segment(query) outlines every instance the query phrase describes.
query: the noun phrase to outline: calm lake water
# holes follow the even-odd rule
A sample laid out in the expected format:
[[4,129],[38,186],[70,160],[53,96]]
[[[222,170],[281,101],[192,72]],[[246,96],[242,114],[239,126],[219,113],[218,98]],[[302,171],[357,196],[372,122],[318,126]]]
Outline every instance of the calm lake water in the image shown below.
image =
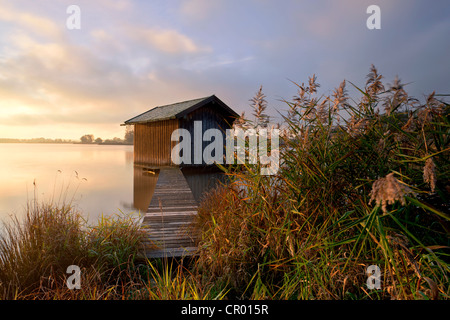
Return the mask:
[[[80,211],[90,224],[95,224],[101,215],[112,215],[122,212],[140,217],[147,209],[153,194],[158,178],[158,174],[152,174],[144,167],[133,166],[133,146],[109,145],[53,144],[30,144],[22,143],[14,144],[0,144],[0,225],[4,222],[9,220],[9,216],[20,216],[25,214],[25,209],[28,202],[36,199],[40,202],[51,202],[55,204],[71,203]],[[193,193],[195,199],[200,203],[205,191],[210,190],[220,181],[224,182],[224,177],[217,168],[184,168],[182,171]]]
[[110,215],[121,211],[127,213],[138,212],[133,203],[133,146],[111,145],[52,144],[30,144],[21,143],[17,144],[0,144],[0,223],[8,219],[8,215],[23,215],[27,201],[37,198],[38,200],[58,202],[71,201],[83,214],[88,221],[95,223],[101,214]]

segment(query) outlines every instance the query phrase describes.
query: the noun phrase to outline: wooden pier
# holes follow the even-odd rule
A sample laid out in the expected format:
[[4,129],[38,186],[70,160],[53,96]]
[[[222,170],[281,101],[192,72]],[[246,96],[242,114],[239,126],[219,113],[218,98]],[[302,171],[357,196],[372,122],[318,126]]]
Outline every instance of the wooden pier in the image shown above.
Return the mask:
[[[182,159],[181,163],[172,159],[172,152],[177,143],[172,137],[175,130],[181,129],[195,137],[199,134],[203,137],[208,130],[215,129],[221,132],[232,127],[235,120],[240,115],[213,94],[206,97],[154,107],[125,121],[122,125],[129,126],[134,126],[134,152],[133,156],[135,168],[134,175],[134,207],[142,212],[146,212],[142,224],[142,229],[148,233],[145,251],[146,257],[169,257],[191,255],[195,253],[197,245],[198,232],[190,228],[195,219],[197,212],[197,202],[203,194],[202,187],[208,187],[214,174],[207,170],[197,177],[189,169],[198,169],[202,171],[210,164],[204,159],[199,163],[197,158],[210,144],[204,141],[194,147],[194,140],[191,141],[191,148],[190,159]],[[154,190],[153,196],[147,209],[148,198]],[[152,169],[159,170],[159,175],[153,175]],[[223,146],[227,145],[223,134]],[[148,169],[142,172],[139,167]]]
[[197,249],[197,241],[198,233],[195,229],[192,224],[197,213],[197,203],[189,186],[184,176],[179,167],[163,167],[158,169],[160,170],[154,193],[147,211],[143,219],[141,227],[148,235],[145,243],[145,255],[149,258],[172,257],[179,257],[193,255]]

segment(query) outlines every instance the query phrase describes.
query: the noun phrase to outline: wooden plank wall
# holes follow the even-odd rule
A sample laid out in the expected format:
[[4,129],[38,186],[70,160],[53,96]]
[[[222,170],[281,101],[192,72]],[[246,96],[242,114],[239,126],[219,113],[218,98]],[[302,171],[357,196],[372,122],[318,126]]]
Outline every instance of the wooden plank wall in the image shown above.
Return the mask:
[[[191,132],[191,150],[195,150],[194,147],[194,121],[202,121],[202,136],[207,129],[213,128],[218,129],[223,132],[223,143],[224,147],[223,154],[225,154],[225,148],[226,144],[225,137],[225,130],[230,127],[227,123],[227,119],[221,114],[217,113],[213,108],[213,106],[207,105],[196,110],[184,117],[180,119],[179,126]],[[202,141],[202,150],[211,143],[210,141]],[[195,166],[194,161],[194,152],[192,152],[191,157],[191,165]],[[203,160],[202,166],[206,164]]]
[[172,165],[171,154],[172,149],[178,142],[171,142],[171,136],[174,130],[178,128],[178,122],[177,118],[172,120],[165,120],[141,124],[135,124],[134,151],[134,164],[148,165],[149,164],[157,166],[165,166]]
[[[223,133],[224,155],[225,153],[225,130],[231,127],[229,124],[233,119],[226,117],[215,109],[214,104],[209,104],[192,112],[180,119],[165,120],[141,124],[135,124],[134,132],[134,163],[140,165],[167,166],[172,166],[171,151],[178,141],[171,141],[171,136],[174,130],[181,128],[187,129],[191,134],[191,165],[196,165],[194,159],[194,143],[195,139],[194,130],[194,121],[202,121],[202,138],[205,131],[211,128],[220,129]],[[202,150],[212,142],[207,141],[202,143]],[[204,161],[203,163],[197,165],[205,165]]]

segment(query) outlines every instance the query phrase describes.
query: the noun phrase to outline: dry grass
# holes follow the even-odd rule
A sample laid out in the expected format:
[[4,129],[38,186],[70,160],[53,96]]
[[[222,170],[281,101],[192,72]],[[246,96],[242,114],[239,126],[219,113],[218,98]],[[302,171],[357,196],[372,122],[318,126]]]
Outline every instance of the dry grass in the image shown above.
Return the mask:
[[85,244],[81,227],[82,217],[69,206],[64,206],[57,208],[47,205],[33,202],[28,205],[24,220],[20,221],[16,218],[9,223],[5,224],[5,233],[0,240],[0,293],[5,299],[27,294],[40,285],[42,279],[51,277],[54,273],[63,273],[70,264],[83,264],[87,258],[84,254],[85,250]]
[[[32,202],[27,208],[24,220],[14,219],[5,225],[5,232],[0,239],[0,300],[6,299],[91,300],[146,299],[221,299],[224,295],[220,288],[216,289],[213,284],[203,284],[181,264],[158,260],[150,261],[141,257],[141,243],[144,235],[140,229],[138,221],[132,216],[121,215],[102,216],[95,226],[87,226],[80,214],[67,204],[61,206]],[[66,282],[72,273],[65,273],[69,265],[78,265],[81,270],[80,289],[69,289]]]

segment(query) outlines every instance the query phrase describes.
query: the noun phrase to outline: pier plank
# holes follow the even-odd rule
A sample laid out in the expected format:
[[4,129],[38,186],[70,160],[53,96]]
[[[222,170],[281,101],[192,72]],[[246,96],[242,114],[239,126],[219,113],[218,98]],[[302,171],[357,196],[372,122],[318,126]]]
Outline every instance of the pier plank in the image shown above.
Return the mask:
[[145,215],[142,221],[141,229],[145,231],[147,235],[144,245],[145,256],[149,258],[172,257],[189,256],[195,254],[197,247],[197,243],[198,233],[192,225],[197,213],[197,205],[192,192],[180,168],[176,167],[163,167],[160,170],[154,193]]

